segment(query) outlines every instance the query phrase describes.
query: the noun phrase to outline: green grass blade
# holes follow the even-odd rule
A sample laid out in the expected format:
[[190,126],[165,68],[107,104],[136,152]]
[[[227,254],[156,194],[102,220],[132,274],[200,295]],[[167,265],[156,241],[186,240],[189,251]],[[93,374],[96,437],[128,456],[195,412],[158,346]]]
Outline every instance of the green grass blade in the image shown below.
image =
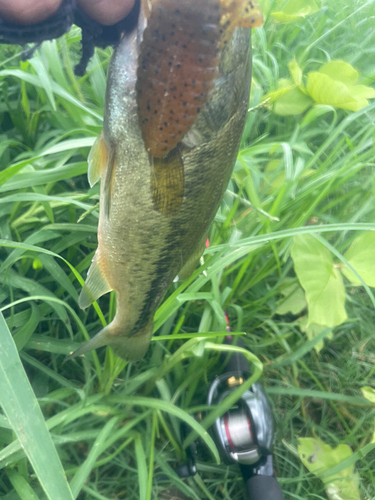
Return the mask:
[[24,370],[11,334],[3,317],[0,312],[0,336],[1,340],[0,361],[0,404],[33,467],[42,486],[49,500],[73,500],[73,496],[66,479],[64,471],[36,398]]
[[90,451],[88,456],[79,469],[73,478],[70,484],[71,488],[74,498],[78,496],[97,459],[100,455],[106,448],[106,442],[109,436],[113,431],[113,429],[118,421],[118,417],[112,417],[101,430],[98,435]]
[[141,437],[139,434],[134,440],[135,448],[135,454],[137,462],[138,470],[139,495],[139,500],[146,500],[147,490],[147,482],[148,478],[147,467],[146,456]]

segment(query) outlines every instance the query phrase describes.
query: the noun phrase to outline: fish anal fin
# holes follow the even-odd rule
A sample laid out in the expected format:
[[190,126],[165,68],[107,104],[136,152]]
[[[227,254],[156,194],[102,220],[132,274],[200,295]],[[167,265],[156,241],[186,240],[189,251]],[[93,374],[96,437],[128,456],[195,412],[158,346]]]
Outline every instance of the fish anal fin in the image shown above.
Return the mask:
[[97,250],[91,265],[88,272],[86,281],[83,287],[79,297],[78,303],[80,308],[84,309],[91,305],[95,301],[100,297],[106,293],[112,290],[104,274],[104,268],[99,250]]
[[88,180],[91,188],[97,182],[102,175],[105,170],[108,163],[109,153],[108,148],[105,141],[103,131],[102,131],[95,141],[90,151],[88,158]]
[[178,280],[181,281],[188,279],[195,270],[202,255],[203,255],[206,245],[207,236],[205,236],[197,246],[192,254],[181,269],[178,274]]
[[165,216],[170,216],[176,213],[180,210],[183,199],[184,191],[184,164],[178,147],[173,150],[164,158],[160,159],[151,157],[151,186],[152,196],[155,208]]

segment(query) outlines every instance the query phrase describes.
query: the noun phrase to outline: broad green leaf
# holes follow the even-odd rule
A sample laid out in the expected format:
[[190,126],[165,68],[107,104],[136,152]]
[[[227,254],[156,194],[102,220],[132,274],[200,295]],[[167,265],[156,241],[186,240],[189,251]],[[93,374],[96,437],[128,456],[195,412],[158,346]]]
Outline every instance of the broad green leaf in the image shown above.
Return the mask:
[[289,85],[292,83],[288,80],[281,80],[278,82],[282,90],[288,87],[289,91],[280,96],[275,99],[275,103],[273,109],[274,112],[279,115],[284,116],[294,115],[302,113],[309,107],[313,104],[312,100],[309,96],[304,94],[298,87]]
[[[363,280],[368,286],[375,287],[375,234],[371,232],[366,232],[355,239],[350,247],[347,251],[344,256],[350,265],[356,270]],[[346,267],[342,267],[342,272],[353,284],[358,285],[362,284],[352,271]]]
[[[362,395],[366,398],[366,399],[374,404],[375,404],[375,389],[372,389],[374,388],[367,386],[365,386],[361,388]],[[374,431],[372,439],[371,443],[375,443],[375,431]]]
[[323,65],[319,70],[319,72],[328,76],[334,80],[340,81],[346,85],[355,85],[358,79],[359,74],[352,66],[344,61],[340,60],[333,60]]
[[330,469],[340,465],[340,463],[352,456],[352,450],[348,445],[340,444],[334,449],[319,439],[313,438],[299,438],[300,443],[298,447],[298,452],[301,460],[307,469],[323,481],[327,495],[330,500],[360,500],[359,487],[359,479],[354,470],[354,466],[352,465],[333,475],[329,475]]
[[281,8],[281,10],[271,13],[271,16],[277,21],[281,23],[289,23],[317,12],[321,9],[321,2],[318,0],[289,0],[288,2],[282,1],[278,3],[277,7]]
[[343,323],[347,317],[345,309],[345,291],[341,274],[339,270],[335,267],[329,250],[312,235],[307,234],[295,237],[291,252],[296,273],[299,280],[306,293],[306,297],[308,305],[308,324],[317,324],[332,327]]
[[272,104],[295,88],[295,86],[290,80],[286,79],[282,79],[278,81],[278,89],[274,91],[272,91],[268,93],[263,97],[262,102],[268,105]]
[[6,323],[0,312],[0,404],[20,443],[30,461],[41,484],[49,500],[73,500],[73,496],[66,479],[65,474],[58,455],[37,400],[34,394],[19,357],[16,347]]
[[335,81],[325,74],[317,72],[309,72],[306,88],[309,95],[319,104],[325,104],[335,106],[333,107],[356,111],[365,106],[358,103],[356,99],[350,94],[345,84],[339,81]]
[[[301,320],[300,324],[300,328],[302,332],[306,333],[308,340],[310,341],[318,337],[326,327],[321,325],[315,324],[313,323],[308,325],[307,323],[308,319],[305,315]],[[319,353],[324,346],[324,340],[322,339],[314,346],[315,350]],[[327,333],[325,338],[332,339],[333,337],[333,332],[331,331]]]
[[367,106],[369,98],[375,98],[375,89],[361,85],[357,85],[358,73],[352,66],[344,61],[331,61],[320,68],[318,72],[312,72],[308,73],[308,77],[306,90],[311,97],[319,104],[324,104],[339,108],[353,111],[357,111]]
[[371,388],[373,387],[366,386],[364,387],[362,387],[361,390],[363,396],[370,401],[375,404],[375,389]]
[[[275,312],[281,315],[287,314],[289,312],[295,315],[299,314],[303,309],[307,307],[307,304],[304,291],[298,284],[299,283],[292,282],[285,288],[281,292],[285,298],[278,301],[278,306]],[[295,280],[284,280],[287,282],[293,281]]]

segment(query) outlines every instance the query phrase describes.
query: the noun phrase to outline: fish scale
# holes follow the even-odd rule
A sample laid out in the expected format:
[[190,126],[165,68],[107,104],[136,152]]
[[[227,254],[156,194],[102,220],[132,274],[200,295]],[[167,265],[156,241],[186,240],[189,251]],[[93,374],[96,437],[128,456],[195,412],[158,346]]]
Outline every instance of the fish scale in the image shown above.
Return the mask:
[[[251,76],[250,39],[251,31],[249,27],[234,28],[229,38],[226,33],[217,67],[217,76],[203,108],[177,144],[163,158],[155,158],[150,153],[139,110],[139,55],[144,50],[142,35],[151,16],[143,8],[137,29],[124,36],[112,57],[108,77],[103,132],[94,145],[89,157],[89,179],[91,185],[101,178],[98,247],[79,300],[80,306],[84,308],[110,290],[116,290],[116,315],[111,323],[72,355],[75,356],[104,345],[110,345],[119,356],[132,361],[140,359],[146,353],[153,331],[153,315],[176,275],[181,274],[199,260],[199,250],[203,252],[207,233],[226,189],[237,155],[247,111]],[[199,1],[185,2],[199,8]],[[163,0],[163,5],[172,3]]]

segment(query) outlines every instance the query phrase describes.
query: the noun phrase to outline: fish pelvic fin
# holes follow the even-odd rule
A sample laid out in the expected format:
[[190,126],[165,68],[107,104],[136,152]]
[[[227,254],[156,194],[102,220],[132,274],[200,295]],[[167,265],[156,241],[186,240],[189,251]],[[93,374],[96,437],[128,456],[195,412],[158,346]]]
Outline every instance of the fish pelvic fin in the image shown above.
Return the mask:
[[103,329],[96,335],[84,344],[66,359],[71,359],[80,356],[92,350],[108,345],[111,347],[116,355],[128,361],[133,362],[140,360],[146,353],[150,343],[153,331],[153,320],[150,321],[145,328],[141,330],[135,335],[130,337],[124,335],[121,331],[121,326],[117,325],[116,319]]
[[91,188],[96,183],[102,175],[106,168],[108,163],[109,157],[109,151],[102,131],[95,141],[90,151],[88,158],[88,180]]
[[78,302],[81,309],[85,309],[100,297],[106,293],[112,290],[105,276],[104,271],[103,259],[101,257],[100,249],[97,249],[91,265],[88,271],[87,278],[79,297]]

